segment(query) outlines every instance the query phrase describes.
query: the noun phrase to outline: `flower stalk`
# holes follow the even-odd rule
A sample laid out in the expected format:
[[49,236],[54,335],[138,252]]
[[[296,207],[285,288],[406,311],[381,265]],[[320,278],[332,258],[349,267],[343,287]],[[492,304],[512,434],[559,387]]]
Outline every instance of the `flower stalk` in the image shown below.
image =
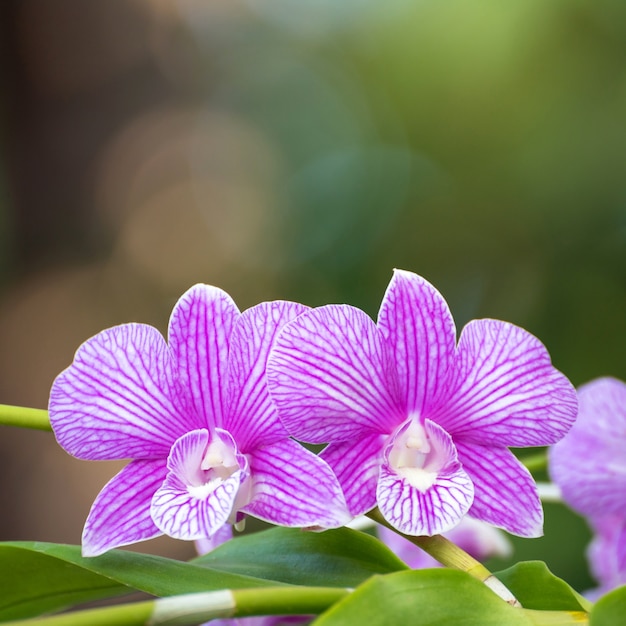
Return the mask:
[[257,615],[299,615],[320,614],[349,593],[349,589],[318,587],[294,587],[290,586],[216,591],[187,594],[152,600],[28,619],[6,622],[6,626],[193,626],[199,623],[218,618],[241,617]]
[[47,410],[16,406],[0,404],[0,424],[5,425],[47,431],[52,431]]
[[521,607],[520,603],[505,585],[498,579],[482,564],[452,542],[441,535],[427,536],[411,536],[400,532],[387,522],[377,507],[365,514],[376,522],[390,529],[404,537],[426,552],[444,566],[463,571],[482,582],[510,605],[517,607]]

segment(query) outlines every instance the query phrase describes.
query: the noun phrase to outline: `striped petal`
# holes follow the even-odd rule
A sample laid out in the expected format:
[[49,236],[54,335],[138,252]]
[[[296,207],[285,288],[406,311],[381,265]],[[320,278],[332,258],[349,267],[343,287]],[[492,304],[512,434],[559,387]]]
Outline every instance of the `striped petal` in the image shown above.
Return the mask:
[[222,427],[225,403],[229,341],[233,326],[239,315],[239,311],[230,296],[219,288],[198,284],[188,290],[179,300],[173,310],[169,325],[169,344],[181,383],[181,387],[187,395],[193,411],[200,418],[194,423],[194,428],[205,428]]
[[235,324],[231,339],[228,375],[229,375],[229,410],[225,418],[225,427],[236,439],[241,452],[286,438],[287,434],[270,399],[265,375],[267,361],[270,349],[278,332],[284,325],[308,309],[303,305],[291,302],[275,301],[260,304],[244,312]]
[[163,482],[166,475],[166,465],[164,460],[133,461],[118,473],[101,491],[92,506],[83,531],[82,547],[83,556],[96,556],[114,548],[153,538],[162,535],[150,516],[150,503],[154,494]]
[[423,431],[429,451],[421,466],[410,466],[398,461],[397,444],[403,445],[402,438],[407,429],[403,427],[388,440],[377,486],[377,501],[381,513],[390,524],[407,535],[433,535],[448,531],[458,524],[472,504],[474,489],[471,480],[457,459],[457,452],[450,436],[436,424],[426,420]]
[[583,515],[594,516],[616,514],[626,519],[626,384],[613,378],[600,378],[580,387],[578,391],[579,405],[579,414],[571,431],[549,450],[549,467],[552,480],[559,485],[564,499],[570,506]]
[[352,516],[357,516],[365,513],[376,507],[376,489],[382,456],[382,437],[378,435],[370,435],[357,440],[330,444],[319,454],[328,463],[339,480],[349,509]]
[[432,416],[457,440],[501,446],[542,446],[557,442],[572,427],[577,411],[577,401],[575,391],[568,379],[552,366],[547,350],[537,338],[517,326],[496,320],[478,320],[469,323],[463,330],[459,342],[455,378],[448,393],[449,397]]
[[166,457],[173,442],[193,424],[193,417],[181,409],[173,390],[171,363],[165,340],[155,328],[140,324],[127,324],[106,330],[86,341],[78,350],[72,365],[60,374],[53,383],[49,403],[50,420],[59,444],[72,455],[87,460],[110,460],[132,458]]
[[[162,532],[174,538],[186,540],[197,540],[212,536],[228,521],[232,521],[237,508],[238,497],[245,497],[245,484],[248,473],[245,457],[236,453],[232,437],[225,431],[216,432],[210,444],[208,432],[203,429],[187,433],[174,444],[167,462],[168,473],[165,480],[152,499],[150,511],[154,522]],[[214,451],[209,446],[215,445]]]
[[268,361],[267,373],[270,392],[286,429],[297,439],[313,443],[341,441],[376,433],[389,433],[402,418],[403,412],[397,398],[397,385],[390,358],[376,327],[370,318],[360,310],[346,305],[329,305],[304,313],[283,328],[276,340]]
[[543,533],[543,512],[535,483],[530,473],[507,448],[490,447],[457,441],[456,445],[460,461],[474,483],[475,490],[474,501],[469,513],[473,517],[504,529],[513,534],[525,537],[540,537]]
[[351,519],[339,483],[328,465],[320,458],[293,440],[287,439],[256,449],[249,454],[250,469],[252,477],[251,502],[241,510],[270,523],[291,527],[314,527],[331,528],[343,526]]
[[449,369],[455,355],[456,332],[454,322],[446,302],[438,291],[422,277],[406,271],[396,269],[382,301],[378,321],[378,326],[392,352],[401,391],[401,396],[409,413],[427,414],[429,407],[445,388]]

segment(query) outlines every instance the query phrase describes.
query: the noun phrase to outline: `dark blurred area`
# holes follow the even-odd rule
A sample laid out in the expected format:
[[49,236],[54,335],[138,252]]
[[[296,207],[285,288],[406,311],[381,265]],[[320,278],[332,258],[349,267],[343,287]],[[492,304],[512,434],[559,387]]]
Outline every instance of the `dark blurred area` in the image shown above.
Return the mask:
[[[267,299],[288,298],[311,304],[350,302],[375,315],[393,266],[415,271],[433,282],[449,301],[459,328],[472,317],[494,317],[517,323],[537,335],[547,346],[555,363],[576,385],[605,374],[626,378],[626,5],[621,0],[471,0],[390,0],[305,0],[112,0],[95,4],[75,0],[3,0],[0,11],[0,403],[45,407],[52,378],[70,363],[77,345],[103,328],[126,321],[144,321],[164,330],[176,297],[196,281],[226,288],[242,309]],[[113,464],[87,464],[67,457],[49,434],[1,429],[0,538],[77,542],[92,499],[116,468]],[[581,550],[589,536],[584,522],[556,505],[548,506],[545,539],[517,541],[515,559],[540,558],[580,590],[591,585]],[[165,541],[140,548],[189,557],[191,546]]]

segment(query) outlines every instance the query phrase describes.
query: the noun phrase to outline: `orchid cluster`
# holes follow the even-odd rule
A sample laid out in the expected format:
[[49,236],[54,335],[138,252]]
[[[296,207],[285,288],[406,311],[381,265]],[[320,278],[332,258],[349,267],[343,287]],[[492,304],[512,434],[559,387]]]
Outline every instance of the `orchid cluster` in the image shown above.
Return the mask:
[[[377,506],[387,523],[406,535],[435,535],[452,529],[467,515],[528,538],[542,533],[542,509],[533,477],[507,447],[544,446],[558,442],[574,423],[577,408],[576,393],[566,377],[552,366],[546,349],[535,337],[510,323],[480,319],[465,326],[457,344],[455,326],[446,302],[431,284],[415,274],[397,270],[385,294],[376,324],[361,310],[344,304],[311,309],[291,302],[266,302],[241,313],[225,291],[197,284],[180,298],[171,315],[167,343],[155,328],[131,323],[101,332],[80,347],[72,365],[57,377],[51,389],[49,409],[51,423],[59,444],[75,457],[90,460],[134,459],[100,492],[89,514],[83,536],[83,555],[91,556],[164,533],[177,539],[198,540],[212,537],[225,524],[240,525],[247,514],[276,525],[327,529],[340,527]],[[318,457],[298,442],[326,445]]]
[[[462,587],[503,623],[541,624],[540,611],[562,609],[561,624],[586,621],[592,605],[571,589],[559,607],[532,596],[518,574],[493,576],[478,560],[512,552],[504,531],[522,537],[539,537],[543,531],[543,512],[537,483],[514,449],[550,446],[549,471],[565,502],[587,518],[596,536],[587,554],[600,586],[590,597],[599,598],[626,581],[626,384],[606,377],[577,390],[552,364],[545,346],[533,335],[513,324],[492,319],[471,320],[458,334],[447,303],[433,285],[414,273],[396,270],[384,295],[376,321],[354,306],[334,304],[313,308],[290,301],[265,302],[241,312],[227,292],[201,283],[186,291],[173,308],[166,338],[152,326],[132,322],[105,330],[80,345],[72,364],[53,381],[48,410],[49,422],[59,444],[70,454],[83,460],[130,460],[101,491],[87,516],[82,539],[82,555],[69,560],[100,575],[114,549],[162,535],[195,542],[201,555],[190,571],[199,581],[211,567],[236,588],[251,584],[252,590],[161,605],[144,623],[198,623],[210,618],[238,617],[292,613],[288,624],[331,607],[318,623],[328,625],[345,623],[342,601],[363,580],[384,595],[371,573],[399,576],[392,596],[399,598],[411,574],[411,603],[420,589],[434,595],[434,580],[469,586],[448,571],[430,570],[442,563],[479,579],[486,588]],[[345,588],[320,588],[312,595],[297,596],[298,588],[276,588],[269,609],[253,591],[268,580],[296,585],[312,576],[294,571],[275,573],[294,544],[309,554],[317,536],[324,550],[353,550],[329,564],[329,577],[338,576]],[[260,543],[247,544],[246,535],[231,540],[233,529],[241,531],[248,515],[278,527]],[[377,536],[391,551],[381,552],[380,541],[351,529],[361,527],[378,521]],[[113,576],[115,581],[159,595],[161,588]],[[369,611],[356,592],[345,616]],[[350,571],[339,576],[342,561],[357,554]],[[271,564],[254,563],[252,546]],[[208,614],[193,607],[207,600],[212,607]],[[527,564],[523,572],[539,575],[538,565]],[[274,617],[240,623],[275,624]],[[421,571],[432,572],[425,588]],[[287,528],[314,531],[294,535]],[[366,553],[375,561],[363,565]]]

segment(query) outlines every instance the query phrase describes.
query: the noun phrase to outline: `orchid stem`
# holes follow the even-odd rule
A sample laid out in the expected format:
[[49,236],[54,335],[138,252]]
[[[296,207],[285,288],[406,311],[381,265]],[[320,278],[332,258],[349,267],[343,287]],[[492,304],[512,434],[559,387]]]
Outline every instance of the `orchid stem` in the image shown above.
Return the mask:
[[50,431],[52,430],[47,410],[0,404],[0,425],[6,425],[39,430]]
[[482,564],[452,542],[441,535],[427,536],[413,536],[402,533],[389,524],[382,515],[377,507],[365,515],[407,539],[427,553],[443,565],[452,568],[463,571],[482,582],[509,604],[516,607],[521,607],[520,603],[508,589]]
[[22,620],[3,622],[4,626],[191,626],[217,618],[243,617],[257,615],[305,615],[322,613],[336,602],[342,599],[349,593],[348,589],[337,588],[285,586],[205,592],[188,594],[115,606],[84,610],[50,616],[45,616]]

